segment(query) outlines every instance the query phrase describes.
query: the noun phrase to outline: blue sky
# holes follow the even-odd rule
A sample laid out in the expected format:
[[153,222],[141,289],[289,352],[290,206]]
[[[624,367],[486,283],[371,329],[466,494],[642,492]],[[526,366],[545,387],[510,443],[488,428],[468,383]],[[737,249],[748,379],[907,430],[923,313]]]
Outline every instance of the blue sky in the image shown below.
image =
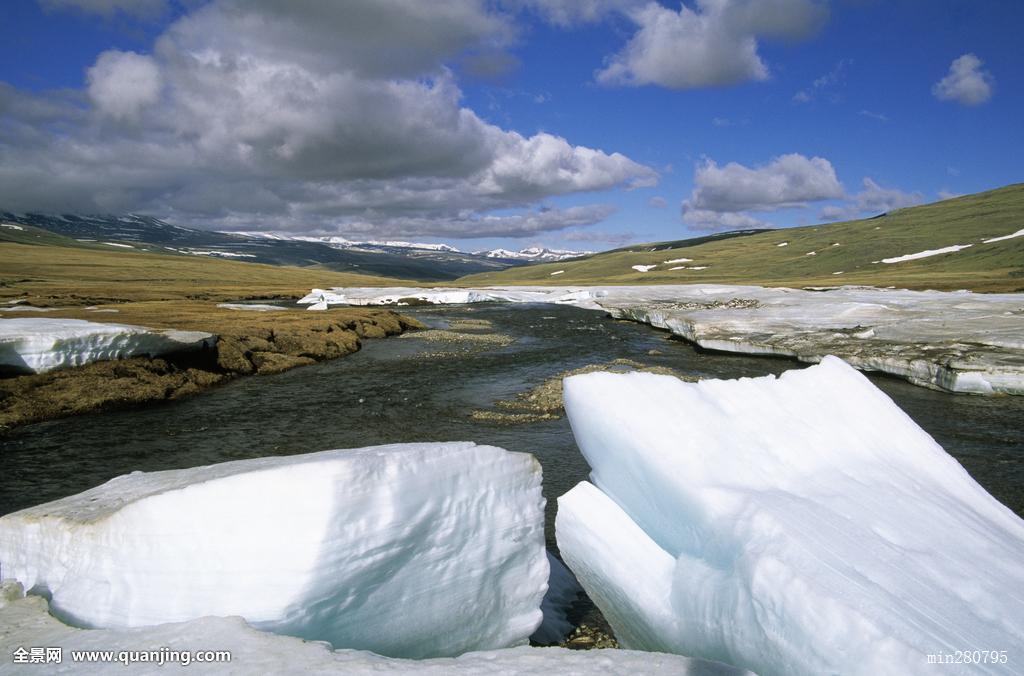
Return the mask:
[[1017,33],[1024,22],[1024,3],[1013,0],[891,0],[707,0],[659,4],[642,0],[354,1],[325,10],[314,2],[173,2],[155,0],[15,0],[4,5],[0,34],[6,50],[0,74],[0,180],[0,209],[19,211],[135,211],[205,228],[342,234],[349,237],[449,241],[464,249],[535,246],[599,250],[631,242],[673,239],[740,227],[783,227],[859,216],[1024,180],[1019,158],[1024,147],[1024,60]]

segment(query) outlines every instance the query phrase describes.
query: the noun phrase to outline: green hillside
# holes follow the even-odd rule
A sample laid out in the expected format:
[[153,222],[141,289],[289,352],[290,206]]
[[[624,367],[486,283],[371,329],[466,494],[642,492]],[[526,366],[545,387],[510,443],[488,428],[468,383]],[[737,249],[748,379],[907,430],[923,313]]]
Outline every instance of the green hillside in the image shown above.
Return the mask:
[[[1024,228],[1024,184],[1014,184],[1003,188],[896,211],[874,218],[838,223],[768,231],[709,241],[705,238],[676,242],[666,249],[664,243],[635,246],[577,260],[531,266],[460,278],[459,285],[544,284],[673,284],[709,282],[803,287],[854,284],[924,289],[970,289],[980,291],[1024,291],[1024,236],[988,243],[983,240],[1009,235]],[[879,261],[921,252],[970,244],[960,251],[889,264]],[[635,265],[656,266],[645,273],[631,268]],[[685,258],[692,261],[667,262]]]

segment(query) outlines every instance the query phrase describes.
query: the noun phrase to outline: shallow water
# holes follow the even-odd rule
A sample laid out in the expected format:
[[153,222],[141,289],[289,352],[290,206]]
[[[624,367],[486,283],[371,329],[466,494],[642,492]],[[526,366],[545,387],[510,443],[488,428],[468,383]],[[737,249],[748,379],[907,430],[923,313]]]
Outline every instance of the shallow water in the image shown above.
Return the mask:
[[[536,454],[544,469],[544,488],[548,501],[548,538],[551,543],[555,499],[588,475],[565,418],[515,426],[469,418],[469,412],[522,392],[565,370],[624,357],[704,377],[758,376],[804,366],[785,359],[705,353],[645,325],[611,320],[598,313],[565,306],[489,305],[419,308],[406,311],[437,328],[458,317],[493,321],[494,331],[515,337],[513,345],[452,357],[424,357],[452,347],[409,337],[366,341],[363,350],[349,357],[268,376],[244,378],[184,400],[139,409],[78,417],[27,426],[0,441],[0,514],[79,492],[123,473],[188,467],[237,459],[398,442],[468,440]],[[952,454],[983,486],[1019,514],[1024,512],[1024,443],[1021,437],[1024,397],[981,397],[934,392],[887,377],[871,378]]]

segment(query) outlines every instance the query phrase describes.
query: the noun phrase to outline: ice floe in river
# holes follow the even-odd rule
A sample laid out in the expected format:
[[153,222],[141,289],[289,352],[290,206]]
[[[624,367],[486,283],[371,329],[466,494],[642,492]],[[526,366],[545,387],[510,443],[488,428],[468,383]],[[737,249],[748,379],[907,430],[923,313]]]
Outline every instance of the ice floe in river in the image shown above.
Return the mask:
[[502,302],[562,303],[606,312],[615,317],[643,322],[669,331],[705,348],[731,352],[785,356],[816,363],[829,354],[837,355],[858,369],[890,373],[919,385],[955,392],[1024,394],[1024,294],[984,294],[965,292],[914,291],[847,286],[824,290],[812,290],[707,284],[691,285],[447,288],[362,288],[316,289],[299,303],[317,303],[324,309],[331,305],[385,305],[403,302],[450,303]]
[[17,318],[13,319],[0,319],[0,368],[21,372],[43,372],[59,368],[82,365],[93,361],[118,359],[144,355],[154,356],[213,345],[217,337],[205,332],[150,328],[123,324],[99,323],[75,319],[39,318]]
[[549,570],[544,544],[540,465],[531,455],[465,442],[405,444],[236,461],[196,468],[124,475],[83,493],[0,517],[0,577],[17,579],[27,590],[46,594],[56,616],[76,626],[120,629],[191,620],[205,616],[242,616],[254,628],[399,657],[437,657],[524,644],[540,623]]
[[[329,645],[255,630],[239,617],[206,617],[190,621],[130,629],[80,630],[63,624],[48,613],[46,600],[39,596],[23,596],[19,584],[10,581],[0,587],[0,673],[81,674],[206,674],[367,674],[478,675],[573,674],[742,676],[748,672],[712,662],[673,655],[623,650],[578,651],[560,648],[520,647],[467,653],[455,658],[415,660],[390,658],[360,650],[332,650]],[[19,647],[27,653],[31,647],[61,647],[61,663],[17,665],[11,661]],[[75,652],[108,652],[111,661],[73,661]],[[230,652],[230,661],[209,662],[218,657],[213,651]]]
[[[600,607],[623,647],[678,653],[722,661],[763,674],[911,674],[937,668],[949,673],[1019,673],[1019,648],[1024,641],[1024,522],[980,487],[957,462],[866,378],[831,356],[815,367],[762,378],[688,383],[666,375],[594,373],[565,380],[564,404],[579,446],[593,470],[590,478],[559,498],[556,532],[561,554],[595,603]],[[957,651],[980,651],[972,663],[931,667],[929,661]]]

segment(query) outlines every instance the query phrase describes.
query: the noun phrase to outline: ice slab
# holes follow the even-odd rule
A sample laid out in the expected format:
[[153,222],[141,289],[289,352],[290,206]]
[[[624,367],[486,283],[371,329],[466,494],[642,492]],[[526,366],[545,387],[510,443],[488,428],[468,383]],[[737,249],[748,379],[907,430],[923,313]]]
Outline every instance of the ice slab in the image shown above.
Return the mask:
[[95,361],[118,359],[144,355],[153,356],[211,346],[216,342],[216,336],[205,332],[150,328],[123,324],[99,323],[75,319],[35,318],[0,319],[0,368],[20,372],[44,372],[59,368],[78,366]]
[[[566,378],[563,401],[578,444],[592,468],[591,483],[583,482],[560,498],[555,532],[561,554],[626,647],[668,651],[722,661],[763,674],[903,674],[927,672],[929,656],[963,650],[1014,650],[1024,642],[1024,522],[977,484],[962,467],[870,381],[837,358],[829,357],[816,366],[764,378],[688,383],[666,375],[594,373]],[[940,667],[950,672],[1018,673],[1012,653],[1008,661]]]
[[836,354],[858,369],[893,374],[918,385],[954,392],[1024,394],[1024,294],[980,294],[965,292],[912,291],[849,286],[818,290],[703,284],[696,285],[493,287],[474,289],[360,288],[318,289],[301,301],[307,303],[371,305],[391,304],[410,298],[429,303],[467,303],[489,301],[569,304],[584,308],[605,311],[614,317],[647,323],[669,331],[707,349],[791,357],[807,362],[818,362],[827,354]]
[[48,594],[57,616],[84,627],[125,628],[189,620],[207,615],[240,615],[259,629],[402,657],[453,656],[469,650],[502,648],[524,643],[541,622],[541,601],[547,588],[548,566],[544,545],[540,466],[531,455],[465,442],[394,445],[237,461],[197,468],[120,476],[87,492],[0,517],[0,576],[18,579],[28,590]]
[[[576,651],[567,649],[522,647],[467,653],[455,658],[417,660],[395,659],[359,650],[332,650],[327,644],[257,631],[240,618],[207,617],[189,621],[134,629],[81,630],[67,626],[48,614],[46,600],[38,596],[24,597],[18,584],[11,582],[0,584],[0,673],[91,674],[239,674],[422,674],[426,676],[466,675],[577,674],[728,676],[743,676],[746,672],[716,663],[673,655],[621,650]],[[12,662],[16,649],[61,647],[61,663],[19,665]],[[204,664],[196,660],[197,652],[227,651],[231,660]],[[111,661],[74,662],[75,652],[109,652]]]

